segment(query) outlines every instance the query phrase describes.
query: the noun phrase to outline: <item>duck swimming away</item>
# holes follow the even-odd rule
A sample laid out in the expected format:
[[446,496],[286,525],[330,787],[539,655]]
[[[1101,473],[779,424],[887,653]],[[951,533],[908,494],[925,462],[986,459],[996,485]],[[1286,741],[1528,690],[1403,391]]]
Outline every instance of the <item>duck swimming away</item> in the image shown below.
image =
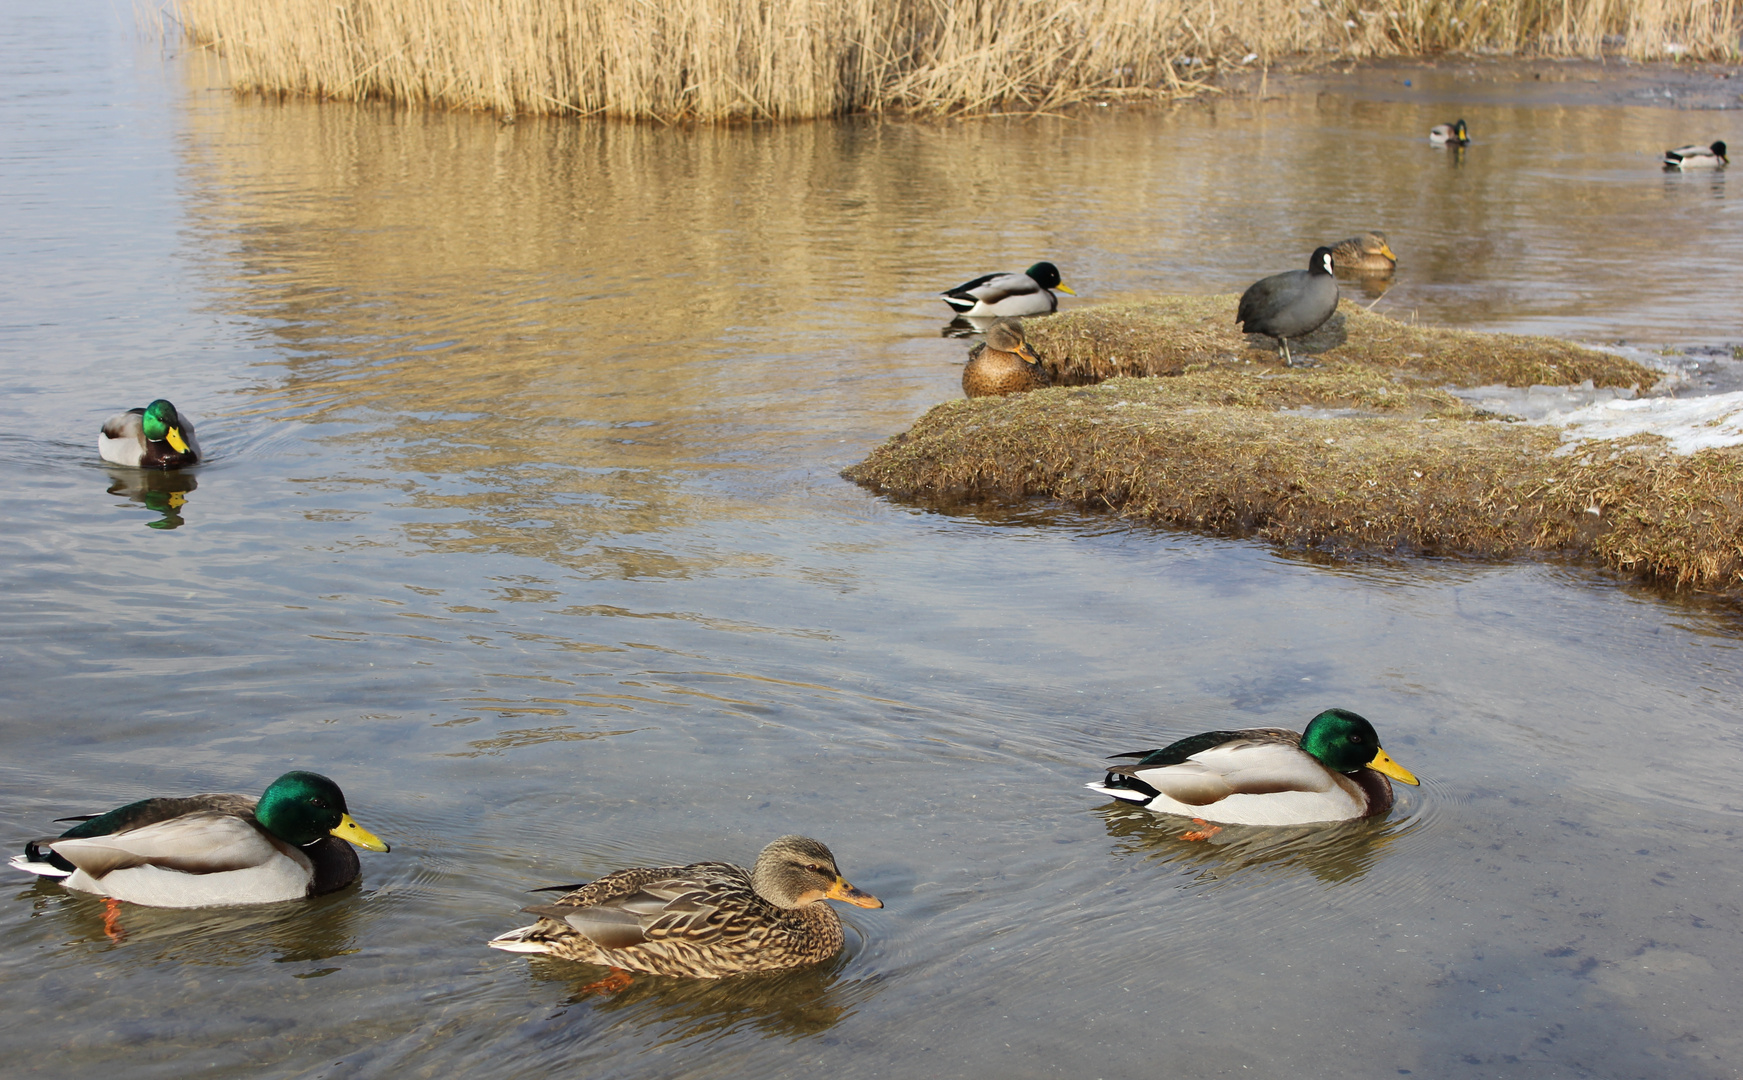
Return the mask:
[[1057,309],[1058,301],[1053,290],[1076,296],[1074,291],[1062,284],[1060,273],[1053,263],[1041,260],[1022,273],[994,273],[975,278],[941,294],[945,302],[960,315],[975,317],[1036,315],[1052,313]]
[[1303,733],[1277,728],[1214,731],[1186,738],[1160,749],[1114,755],[1139,761],[1110,767],[1104,780],[1087,784],[1092,790],[1154,810],[1204,821],[1248,825],[1286,826],[1374,817],[1388,812],[1394,800],[1387,776],[1414,787],[1420,781],[1385,753],[1369,720],[1349,710],[1332,707],[1314,717]]
[[539,917],[536,923],[509,931],[487,942],[491,947],[517,953],[537,953],[614,968],[613,989],[628,985],[627,972],[714,979],[746,972],[779,970],[817,963],[835,956],[845,944],[842,923],[826,900],[836,900],[866,908],[882,908],[882,902],[845,881],[829,849],[818,840],[788,834],[765,846],[751,871],[723,862],[618,870],[584,886],[559,886],[572,890],[551,904],[521,909]]

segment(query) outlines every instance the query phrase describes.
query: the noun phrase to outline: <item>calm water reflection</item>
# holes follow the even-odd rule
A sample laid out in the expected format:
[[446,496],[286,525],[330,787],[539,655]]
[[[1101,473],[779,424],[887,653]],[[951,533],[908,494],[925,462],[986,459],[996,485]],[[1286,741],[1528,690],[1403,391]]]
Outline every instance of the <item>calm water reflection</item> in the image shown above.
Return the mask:
[[[1729,1075],[1738,1048],[1738,621],[1583,571],[1426,561],[1337,564],[1033,506],[941,513],[872,500],[836,473],[956,388],[965,343],[942,337],[941,287],[1051,255],[1087,302],[1234,289],[1366,227],[1385,230],[1402,262],[1378,309],[1449,325],[1686,344],[1735,341],[1741,222],[1724,176],[1663,176],[1652,163],[1663,146],[1727,136],[1729,112],[1682,112],[1438,72],[1361,76],[1284,99],[1061,119],[668,130],[234,101],[186,62],[166,63],[105,7],[78,4],[23,13],[1,25],[0,195],[14,211],[0,229],[0,381],[9,403],[0,632],[0,834],[22,842],[61,816],[156,792],[257,788],[292,764],[329,771],[393,853],[365,854],[362,886],[313,903],[239,912],[124,912],[117,940],[93,900],[18,879],[0,909],[0,1038],[21,1070],[59,1076],[358,1076],[1119,1075],[1397,1075]],[[819,970],[709,986],[644,979],[616,998],[581,993],[598,971],[489,951],[536,887],[637,863],[739,858],[796,829],[822,837],[886,910],[849,912],[849,953]],[[1394,756],[1427,780],[1385,823],[1185,843],[1172,823],[1103,805],[1082,787],[1107,754],[1198,729],[1302,721],[1332,703],[1372,716]],[[196,418],[211,461],[175,480],[103,470],[91,444],[102,417],[165,393]],[[1422,137],[1455,106],[1477,139],[1460,163]]]

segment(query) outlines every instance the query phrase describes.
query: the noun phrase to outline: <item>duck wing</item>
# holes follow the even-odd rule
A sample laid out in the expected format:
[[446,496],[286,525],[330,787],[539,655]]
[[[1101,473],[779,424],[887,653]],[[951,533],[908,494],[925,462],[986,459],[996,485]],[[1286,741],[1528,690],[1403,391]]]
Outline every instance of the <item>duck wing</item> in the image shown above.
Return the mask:
[[283,849],[252,820],[219,810],[205,809],[113,833],[85,836],[65,836],[47,841],[46,846],[96,880],[114,871],[147,865],[194,874],[206,874],[253,868],[283,855]]
[[522,911],[565,924],[604,949],[619,949],[674,938],[700,943],[716,939],[734,916],[763,901],[754,892],[748,872],[727,863],[704,863],[683,867],[632,869],[610,874],[551,905],[526,907]]
[[1299,748],[1299,734],[1282,729],[1252,729],[1244,731],[1218,731],[1190,737],[1160,750],[1150,752],[1135,764],[1113,766],[1108,770],[1110,782],[1117,777],[1127,778],[1121,786],[1134,786],[1132,780],[1156,793],[1191,806],[1205,806],[1238,794],[1269,794],[1292,791],[1323,792],[1336,784],[1331,772]]
[[1034,295],[1042,291],[1041,286],[1027,274],[1006,272],[984,275],[949,290],[942,294],[950,305],[964,311],[974,306],[977,302],[992,306],[1007,298]]

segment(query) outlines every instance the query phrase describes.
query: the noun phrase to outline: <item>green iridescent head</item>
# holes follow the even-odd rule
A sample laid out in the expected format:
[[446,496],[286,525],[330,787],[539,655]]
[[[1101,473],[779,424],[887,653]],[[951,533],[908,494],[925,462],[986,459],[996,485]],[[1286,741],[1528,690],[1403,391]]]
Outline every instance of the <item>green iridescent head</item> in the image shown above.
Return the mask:
[[160,442],[165,440],[172,429],[179,429],[181,422],[175,406],[166,399],[156,399],[145,408],[142,417],[142,430],[149,441]]
[[332,835],[369,849],[386,852],[390,847],[354,821],[348,813],[344,796],[338,786],[330,779],[317,773],[299,770],[286,773],[273,782],[262,795],[256,807],[255,819],[274,835],[296,846],[306,846],[327,835]]
[[1302,734],[1301,749],[1333,771],[1344,773],[1352,773],[1364,767],[1371,768],[1406,784],[1415,785],[1419,783],[1416,777],[1394,761],[1381,747],[1377,734],[1369,721],[1358,714],[1341,708],[1331,708],[1315,716]]

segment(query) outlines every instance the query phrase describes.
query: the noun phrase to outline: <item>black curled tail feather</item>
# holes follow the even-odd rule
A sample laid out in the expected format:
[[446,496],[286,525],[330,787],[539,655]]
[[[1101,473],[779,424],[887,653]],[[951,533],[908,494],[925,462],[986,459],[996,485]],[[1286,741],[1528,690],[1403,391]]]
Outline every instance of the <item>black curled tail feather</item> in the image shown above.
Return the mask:
[[69,874],[73,873],[77,869],[72,863],[51,849],[39,846],[50,842],[51,838],[42,838],[37,840],[28,841],[25,846],[25,855],[27,860],[33,862],[45,862]]
[[1106,788],[1128,790],[1139,792],[1143,794],[1150,800],[1160,795],[1160,791],[1137,777],[1118,772],[1109,771],[1106,775],[1102,786]]

